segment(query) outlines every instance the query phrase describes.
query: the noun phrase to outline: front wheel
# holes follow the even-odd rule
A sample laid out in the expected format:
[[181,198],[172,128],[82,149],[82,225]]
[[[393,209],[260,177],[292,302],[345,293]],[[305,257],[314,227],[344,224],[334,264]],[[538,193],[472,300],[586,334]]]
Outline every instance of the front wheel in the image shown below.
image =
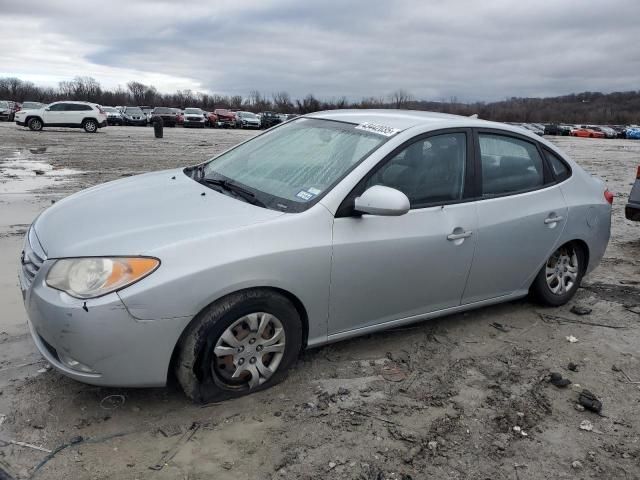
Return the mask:
[[84,124],[83,125],[84,130],[88,133],[94,133],[97,131],[98,127],[97,122],[94,120],[88,119],[90,120],[85,120]]
[[207,403],[241,396],[271,387],[285,378],[286,372],[295,361],[302,347],[302,329],[300,317],[296,309],[286,297],[274,291],[263,289],[255,289],[232,294],[209,306],[198,315],[184,332],[178,345],[179,353],[174,367],[177,378],[188,397],[195,401]]
[[31,118],[28,123],[28,128],[33,131],[41,131],[43,127],[43,125],[42,121],[38,118]]
[[586,258],[583,249],[577,244],[568,243],[564,245],[554,252],[539,272],[532,286],[532,291],[542,303],[552,306],[560,306],[566,304],[575,294],[579,287],[586,268]]

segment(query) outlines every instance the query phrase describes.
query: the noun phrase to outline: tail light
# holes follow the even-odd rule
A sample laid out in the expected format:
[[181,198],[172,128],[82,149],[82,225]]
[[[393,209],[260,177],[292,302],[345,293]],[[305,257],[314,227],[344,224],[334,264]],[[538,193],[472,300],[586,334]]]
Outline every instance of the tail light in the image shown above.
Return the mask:
[[[614,200],[614,194],[607,189],[606,189],[604,193],[604,196],[608,203],[612,205]],[[640,167],[639,170],[640,172]]]
[[101,106],[97,106],[97,108],[100,114],[105,114],[105,112],[102,108]]
[[636,179],[640,179],[640,164],[637,168]]

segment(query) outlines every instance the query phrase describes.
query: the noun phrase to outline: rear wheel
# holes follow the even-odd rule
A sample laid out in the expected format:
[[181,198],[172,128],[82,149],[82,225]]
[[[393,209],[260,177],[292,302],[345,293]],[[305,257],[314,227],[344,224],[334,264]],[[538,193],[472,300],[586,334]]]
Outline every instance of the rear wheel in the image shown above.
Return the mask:
[[586,268],[586,257],[582,247],[574,243],[568,243],[556,250],[547,261],[538,274],[532,286],[532,290],[536,297],[543,303],[552,306],[558,306],[566,304],[575,294],[579,287]]
[[94,133],[97,131],[98,127],[96,120],[88,119],[84,121],[83,126],[84,130],[88,133]]
[[28,122],[28,128],[33,131],[38,131],[42,130],[43,126],[43,125],[42,121],[38,118],[30,118]]
[[263,289],[256,289],[233,294],[209,306],[195,318],[181,337],[175,369],[176,376],[188,397],[197,402],[212,402],[241,396],[271,387],[285,378],[287,369],[294,363],[302,345],[302,330],[300,317],[296,309],[286,297],[274,291]]

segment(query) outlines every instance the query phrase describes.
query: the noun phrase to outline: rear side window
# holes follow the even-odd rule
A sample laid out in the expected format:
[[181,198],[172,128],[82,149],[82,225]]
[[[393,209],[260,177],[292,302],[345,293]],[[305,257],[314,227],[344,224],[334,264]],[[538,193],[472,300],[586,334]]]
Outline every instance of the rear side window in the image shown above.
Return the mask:
[[557,181],[563,181],[569,177],[571,173],[568,165],[555,154],[545,149],[544,152],[546,157],[548,161],[551,166],[554,176]]
[[496,196],[525,191],[541,187],[544,183],[543,162],[536,146],[532,143],[517,138],[501,135],[480,133],[479,137],[482,171],[482,190],[483,196]]

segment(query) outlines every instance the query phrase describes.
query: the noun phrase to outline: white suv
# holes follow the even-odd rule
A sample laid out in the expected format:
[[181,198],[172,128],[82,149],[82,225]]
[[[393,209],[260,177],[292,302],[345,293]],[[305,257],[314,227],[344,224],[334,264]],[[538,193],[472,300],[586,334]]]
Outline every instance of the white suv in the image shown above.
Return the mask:
[[92,133],[96,132],[99,128],[107,126],[107,114],[99,105],[86,102],[63,101],[61,102],[55,102],[40,109],[30,110],[23,110],[16,112],[15,117],[16,124],[23,126],[27,126],[34,131],[40,131],[44,127],[60,127],[83,128],[87,132]]

